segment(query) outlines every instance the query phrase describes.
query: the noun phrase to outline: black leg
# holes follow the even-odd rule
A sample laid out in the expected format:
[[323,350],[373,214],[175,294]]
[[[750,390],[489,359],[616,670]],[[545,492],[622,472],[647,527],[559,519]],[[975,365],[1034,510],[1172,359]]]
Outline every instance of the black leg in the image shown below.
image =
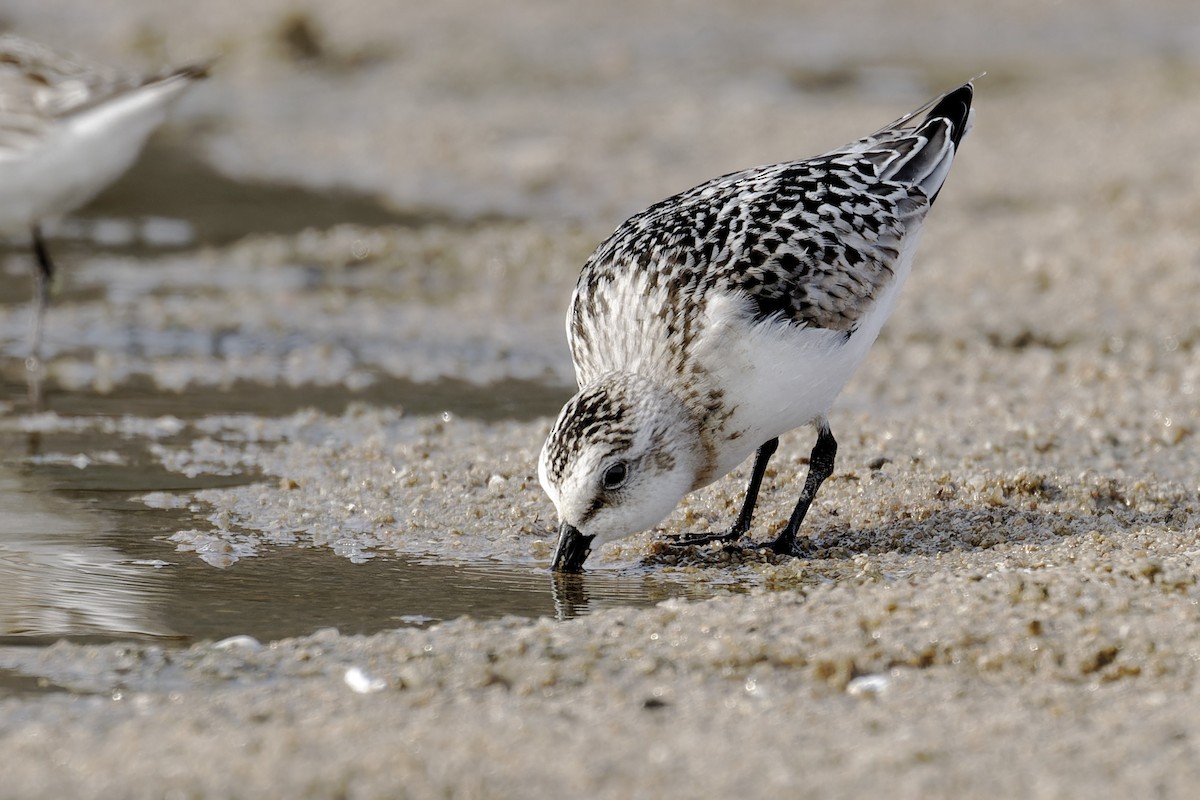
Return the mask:
[[48,306],[50,285],[54,274],[54,267],[39,226],[35,224],[31,229],[32,245],[35,258],[35,270],[34,274],[35,288],[33,329],[31,345],[30,369],[37,369],[40,364],[41,356],[40,351],[43,321]]
[[779,441],[777,437],[766,442],[758,448],[755,461],[743,504],[738,516],[731,528],[722,533],[685,536],[678,537],[676,543],[682,546],[687,546],[717,541],[731,541],[741,538],[750,528],[753,514],[762,481],[769,461],[777,449]]
[[821,420],[818,429],[817,440],[811,452],[809,470],[803,490],[786,526],[776,539],[765,546],[780,554],[794,554],[798,531],[821,485],[833,472],[836,457],[837,445],[826,420]]
[[31,229],[32,242],[38,268],[46,281],[48,281],[53,277],[54,267],[40,229],[40,225],[34,224]]
[[42,369],[41,346],[44,318],[48,307],[50,286],[54,273],[54,267],[39,226],[35,223],[31,228],[32,247],[34,256],[34,284],[35,292],[30,351],[26,364],[29,397],[32,408],[36,411],[40,411],[42,407]]

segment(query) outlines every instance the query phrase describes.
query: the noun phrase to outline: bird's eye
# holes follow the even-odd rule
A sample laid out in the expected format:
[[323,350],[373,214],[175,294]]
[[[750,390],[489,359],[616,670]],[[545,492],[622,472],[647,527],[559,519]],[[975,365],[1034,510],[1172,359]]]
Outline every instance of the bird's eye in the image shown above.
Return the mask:
[[621,462],[616,462],[608,467],[604,472],[602,478],[602,485],[605,490],[614,490],[620,488],[626,480],[627,476],[627,467],[625,463]]

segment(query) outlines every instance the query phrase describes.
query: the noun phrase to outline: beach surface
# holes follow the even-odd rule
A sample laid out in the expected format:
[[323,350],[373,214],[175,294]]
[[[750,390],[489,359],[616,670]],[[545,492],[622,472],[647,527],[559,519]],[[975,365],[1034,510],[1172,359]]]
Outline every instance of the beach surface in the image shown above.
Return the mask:
[[[0,735],[5,797],[1031,797],[1190,797],[1200,783],[1200,321],[1200,10],[1194,2],[1106,3],[733,3],[480,4],[461,0],[418,7],[367,0],[335,4],[9,0],[0,25],[106,62],[141,68],[221,54],[212,78],[185,99],[135,175],[61,230],[64,268],[47,324],[47,410],[33,414],[22,398],[28,262],[18,245],[3,253],[0,298],[0,522],[88,540],[91,561],[48,556],[44,579],[67,587],[115,547],[121,569],[200,569],[219,576],[282,552],[346,576],[297,601],[289,634],[170,640],[155,596],[101,600],[115,635],[22,641],[14,620],[44,586],[0,587],[8,635],[0,637]],[[749,465],[687,498],[662,527],[594,552],[583,576],[543,577],[553,545],[554,510],[537,483],[536,454],[574,379],[561,325],[567,299],[585,257],[624,217],[668,195],[733,169],[816,154],[874,129],[985,70],[976,85],[976,124],[926,225],[916,265],[892,319],[830,416],[839,458],[802,530],[803,558],[664,545],[664,534],[723,528],[738,509]],[[354,635],[301,608],[337,604],[356,574],[396,559],[528,569],[554,604],[543,614],[470,607],[439,622],[400,620]],[[159,488],[121,502],[156,521],[135,553],[89,534],[90,512],[38,487],[46,472],[114,468],[136,462],[156,471]],[[766,477],[752,535],[762,540],[784,523],[803,484],[812,431],[788,434]],[[636,605],[593,599],[630,578],[651,587]],[[31,552],[0,539],[0,560]]]

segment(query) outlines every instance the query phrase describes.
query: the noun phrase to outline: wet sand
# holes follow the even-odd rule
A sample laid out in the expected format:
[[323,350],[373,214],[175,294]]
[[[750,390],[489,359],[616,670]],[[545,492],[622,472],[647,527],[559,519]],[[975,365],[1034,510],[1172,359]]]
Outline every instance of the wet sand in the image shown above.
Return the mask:
[[[289,4],[258,3],[239,22],[214,1],[170,24],[154,3],[90,4],[63,33],[83,50],[91,14],[104,16],[97,55],[141,57],[224,46],[228,67],[182,110],[170,137],[239,179],[348,184],[399,210],[433,209],[439,222],[260,235],[147,259],[100,253],[72,263],[48,322],[51,374],[61,393],[98,394],[141,380],[164,393],[227,387],[344,387],[351,393],[396,380],[533,381],[564,390],[571,378],[560,318],[581,260],[624,214],[721,171],[816,152],[879,126],[939,90],[983,70],[975,128],[928,223],[917,266],[892,319],[830,419],[840,444],[837,469],[806,522],[805,558],[664,548],[661,534],[721,527],[739,503],[745,469],[690,497],[660,530],[601,550],[583,576],[553,585],[567,607],[607,574],[645,569],[699,584],[734,584],[741,593],[565,620],[457,621],[357,638],[326,631],[276,642],[0,647],[0,742],[8,796],[684,797],[1189,796],[1200,781],[1200,587],[1196,298],[1200,296],[1200,18],[1191,4],[1162,2],[1127,12],[1083,3],[967,8],[932,2],[900,11],[881,3],[860,18],[772,3],[747,20],[732,2],[570,12],[517,3],[502,23],[453,2],[381,28],[372,3],[313,17],[323,44],[306,51]],[[256,547],[316,547],[336,558],[414,556],[541,564],[549,560],[553,509],[537,487],[535,458],[550,419],[489,422],[404,410],[400,397],[391,408],[374,403],[274,417],[203,414],[193,442],[158,441],[153,418],[120,429],[176,475],[259,474],[254,483],[144,498],[148,509],[179,501],[199,508],[195,530],[168,531],[179,550],[252,558]],[[764,484],[755,535],[782,525],[802,484],[811,434],[788,435]],[[7,435],[90,423],[71,415],[26,416],[15,402],[0,422]],[[30,35],[49,38],[49,11],[21,0],[6,15]],[[6,304],[0,346],[15,371],[26,321]],[[3,267],[14,282],[26,267],[14,256]]]

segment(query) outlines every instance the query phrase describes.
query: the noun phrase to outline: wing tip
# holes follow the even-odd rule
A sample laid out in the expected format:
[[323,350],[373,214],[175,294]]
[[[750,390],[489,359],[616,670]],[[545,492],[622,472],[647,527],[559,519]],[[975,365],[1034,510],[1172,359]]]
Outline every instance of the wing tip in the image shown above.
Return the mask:
[[189,81],[204,79],[209,77],[216,62],[217,58],[211,58],[173,68],[149,80],[148,82],[159,82],[177,79],[183,79]]
[[969,129],[972,114],[973,86],[974,78],[961,86],[943,95],[932,107],[925,118],[925,123],[938,119],[943,119],[950,123],[950,137],[956,149]]

